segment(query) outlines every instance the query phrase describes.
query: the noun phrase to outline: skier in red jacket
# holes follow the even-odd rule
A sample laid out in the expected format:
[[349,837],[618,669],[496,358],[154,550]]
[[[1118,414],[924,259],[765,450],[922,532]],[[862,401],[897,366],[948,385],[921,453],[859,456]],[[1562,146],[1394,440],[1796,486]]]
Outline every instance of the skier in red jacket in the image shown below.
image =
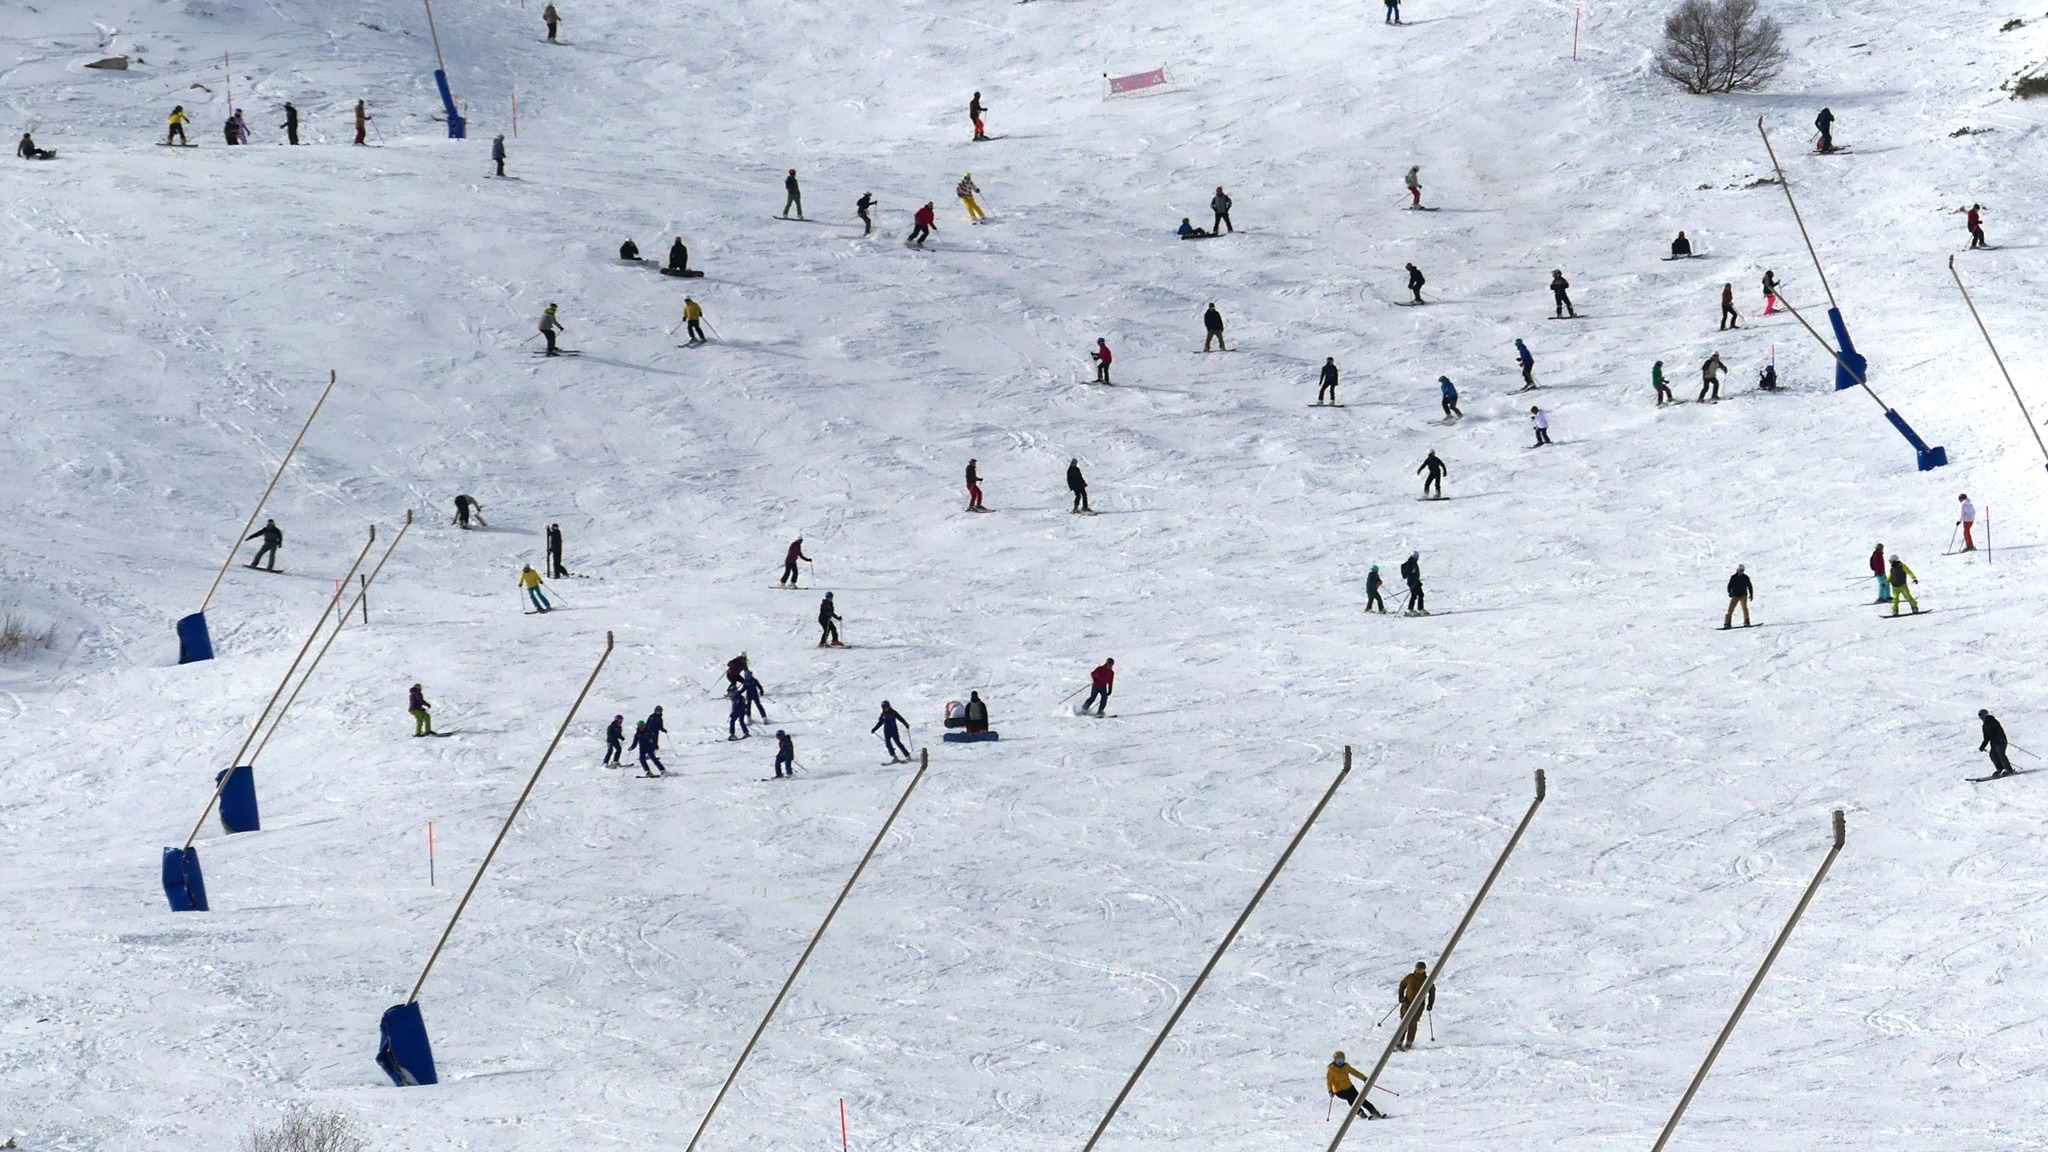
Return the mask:
[[1090,707],[1095,707],[1097,717],[1103,716],[1114,685],[1114,660],[1111,658],[1091,671],[1091,690],[1080,712],[1085,714]]
[[799,579],[798,562],[812,560],[802,552],[804,538],[798,537],[790,544],[786,553],[783,573],[778,586],[796,587]]
[[1104,384],[1110,384],[1110,367],[1112,360],[1112,354],[1104,338],[1099,338],[1095,349],[1091,354],[1091,358],[1097,362],[1096,382]]
[[914,226],[907,239],[907,245],[922,248],[925,241],[935,229],[935,210],[933,202],[929,201],[914,213]]

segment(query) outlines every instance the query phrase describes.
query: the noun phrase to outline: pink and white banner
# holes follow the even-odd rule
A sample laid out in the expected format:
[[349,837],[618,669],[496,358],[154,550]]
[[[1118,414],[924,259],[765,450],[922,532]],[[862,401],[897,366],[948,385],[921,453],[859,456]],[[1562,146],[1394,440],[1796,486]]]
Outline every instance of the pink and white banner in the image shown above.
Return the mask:
[[1108,78],[1109,94],[1114,95],[1143,89],[1167,83],[1164,67],[1150,71],[1131,75]]

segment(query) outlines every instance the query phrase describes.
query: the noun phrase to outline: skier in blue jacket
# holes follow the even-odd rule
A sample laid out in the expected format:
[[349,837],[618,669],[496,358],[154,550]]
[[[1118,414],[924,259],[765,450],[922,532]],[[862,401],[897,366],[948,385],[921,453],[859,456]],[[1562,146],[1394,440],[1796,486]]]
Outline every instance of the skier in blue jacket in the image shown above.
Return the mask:
[[1462,418],[1462,413],[1458,406],[1458,391],[1447,376],[1439,376],[1441,403],[1446,420]]
[[1534,358],[1522,339],[1518,338],[1514,341],[1523,382],[1522,392],[1538,387],[1533,378]]
[[907,761],[912,757],[899,732],[899,726],[907,726],[907,720],[895,710],[890,702],[886,700],[882,702],[880,716],[870,732],[881,730],[885,738],[885,747],[891,758],[891,763],[898,762],[899,751],[902,760]]

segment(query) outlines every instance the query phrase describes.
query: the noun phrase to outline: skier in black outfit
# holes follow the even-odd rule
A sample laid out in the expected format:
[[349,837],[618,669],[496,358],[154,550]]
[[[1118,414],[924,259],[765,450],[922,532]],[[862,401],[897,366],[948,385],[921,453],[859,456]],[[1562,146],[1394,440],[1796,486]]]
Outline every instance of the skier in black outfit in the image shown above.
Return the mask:
[[1442,498],[1441,481],[1447,471],[1447,467],[1432,449],[1416,471],[1418,474],[1426,472],[1423,490],[1425,496],[1429,496],[1434,489],[1435,498]]
[[1426,282],[1424,275],[1414,263],[1410,262],[1406,264],[1408,286],[1412,294],[1412,303],[1418,305],[1426,303],[1422,296],[1422,288]]
[[2000,723],[1988,710],[1980,709],[1978,715],[1982,723],[1983,740],[1980,744],[1980,751],[1987,751],[1994,768],[1992,778],[2007,776],[2015,773],[2007,757],[2007,737]]
[[481,505],[466,494],[460,494],[455,499],[456,517],[455,524],[463,530],[468,530],[471,526],[470,522],[473,517],[479,526],[489,527],[481,514]]
[[1549,285],[1554,297],[1555,318],[1576,318],[1576,313],[1568,294],[1569,284],[1559,269],[1555,269]]
[[667,270],[678,275],[687,270],[688,266],[688,250],[680,236],[676,236],[673,240],[668,256]]
[[840,640],[837,624],[840,618],[836,611],[833,593],[828,591],[824,595],[819,608],[818,621],[821,627],[821,638],[817,646],[843,647],[844,643]]
[[800,188],[795,169],[791,167],[784,182],[786,194],[786,201],[781,213],[782,218],[787,219],[790,210],[793,206],[797,213],[797,219],[801,221],[804,217],[802,208]]
[[637,723],[630,747],[636,752],[643,776],[665,775],[665,767],[658,757],[658,733],[649,731],[645,721]]
[[750,710],[759,714],[761,720],[765,722],[768,718],[763,701],[765,694],[765,688],[754,676],[750,670],[744,670],[741,675],[739,686],[749,705]]
[[283,107],[285,118],[284,123],[279,126],[286,131],[289,146],[299,146],[298,131],[299,123],[298,111],[292,103],[286,102]]
[[[728,741],[750,737],[749,719],[750,705],[741,686],[737,683],[731,683],[727,691],[727,698],[730,704],[728,727]],[[734,730],[736,726],[738,730],[738,735]]]
[[[275,562],[277,552],[283,541],[284,535],[281,529],[276,526],[274,520],[267,519],[264,527],[244,539],[261,539],[261,545],[253,558],[246,566],[253,569],[262,567],[271,572],[277,571]],[[263,563],[267,555],[270,563],[265,567]]]
[[639,262],[641,258],[639,250],[636,242],[629,238],[622,243],[619,252],[619,257],[622,261]]
[[1407,584],[1409,596],[1405,611],[1411,615],[1427,615],[1424,592],[1419,565],[1419,552],[1413,552],[1400,566],[1399,572]]
[[1076,459],[1071,459],[1066,474],[1066,483],[1073,495],[1073,505],[1069,511],[1076,513],[1087,513],[1092,512],[1088,501],[1086,481]]
[[1753,585],[1746,573],[1745,566],[1739,563],[1736,570],[1727,583],[1727,590],[1730,600],[1722,628],[1725,630],[1731,627],[1734,613],[1739,606],[1743,615],[1745,628],[1751,626],[1749,604],[1754,594]]
[[572,576],[563,563],[563,536],[558,523],[550,523],[545,529],[546,557],[550,578],[566,578]]
[[490,157],[494,164],[496,177],[506,177],[505,166],[507,158],[507,152],[504,135],[500,133],[494,137],[491,147]]
[[783,730],[777,730],[775,734],[777,742],[777,750],[774,761],[774,778],[795,777],[795,757],[792,738]]
[[907,720],[895,710],[889,701],[885,700],[881,706],[881,713],[871,731],[882,730],[885,740],[885,748],[888,752],[892,763],[897,762],[899,752],[902,759],[906,761],[912,757],[899,732],[899,726],[907,726]]
[[856,203],[856,215],[863,223],[864,227],[863,236],[871,235],[873,228],[873,222],[869,213],[876,202],[872,194],[865,191]]
[[1328,357],[1320,370],[1319,389],[1316,405],[1338,405],[1338,396],[1339,370],[1334,361],[1334,357]]
[[1235,232],[1230,216],[1233,200],[1225,193],[1224,188],[1218,185],[1210,203],[1214,217],[1211,230],[1211,235],[1219,235],[1226,230]]
[[1816,117],[1815,125],[1820,135],[1817,151],[1825,153],[1835,151],[1835,146],[1832,139],[1832,128],[1835,118],[1830,109],[1824,107]]
[[621,760],[624,739],[623,730],[623,715],[615,715],[607,726],[605,734],[607,749],[603,762],[606,767],[616,768]]
[[1364,609],[1368,612],[1377,611],[1382,614],[1387,613],[1381,590],[1384,583],[1377,565],[1371,565],[1366,579],[1367,603]]

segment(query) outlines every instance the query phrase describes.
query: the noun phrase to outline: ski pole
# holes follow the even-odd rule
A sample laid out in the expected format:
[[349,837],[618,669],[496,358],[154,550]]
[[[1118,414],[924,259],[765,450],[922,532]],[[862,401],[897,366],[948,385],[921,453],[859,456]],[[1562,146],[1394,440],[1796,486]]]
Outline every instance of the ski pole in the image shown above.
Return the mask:
[[1955,540],[1960,528],[1960,521],[1956,521],[1956,526],[1952,529],[1951,539],[1944,553],[1953,551]]
[[1429,1038],[1432,1043],[1436,1042],[1433,1025],[1433,1008],[1427,1009],[1425,1013],[1428,1020]]
[[1393,1014],[1397,1010],[1402,1006],[1398,1004],[1394,1008],[1390,1008],[1386,1014],[1375,1024],[1375,1028],[1383,1026],[1387,1018]]
[[552,585],[544,583],[542,586],[546,592],[554,594],[556,601],[565,607],[568,606],[566,599],[560,597],[559,594]]
[[1086,689],[1078,688],[1059,701],[1058,704],[1064,704],[1074,696],[1079,694]]
[[2042,758],[2028,750],[2012,744],[2008,744],[2008,746],[2038,760]]
[[1328,1096],[1329,1102],[1326,1106],[1326,1123],[1330,1121],[1333,1109],[1335,1094],[1331,1092]]

